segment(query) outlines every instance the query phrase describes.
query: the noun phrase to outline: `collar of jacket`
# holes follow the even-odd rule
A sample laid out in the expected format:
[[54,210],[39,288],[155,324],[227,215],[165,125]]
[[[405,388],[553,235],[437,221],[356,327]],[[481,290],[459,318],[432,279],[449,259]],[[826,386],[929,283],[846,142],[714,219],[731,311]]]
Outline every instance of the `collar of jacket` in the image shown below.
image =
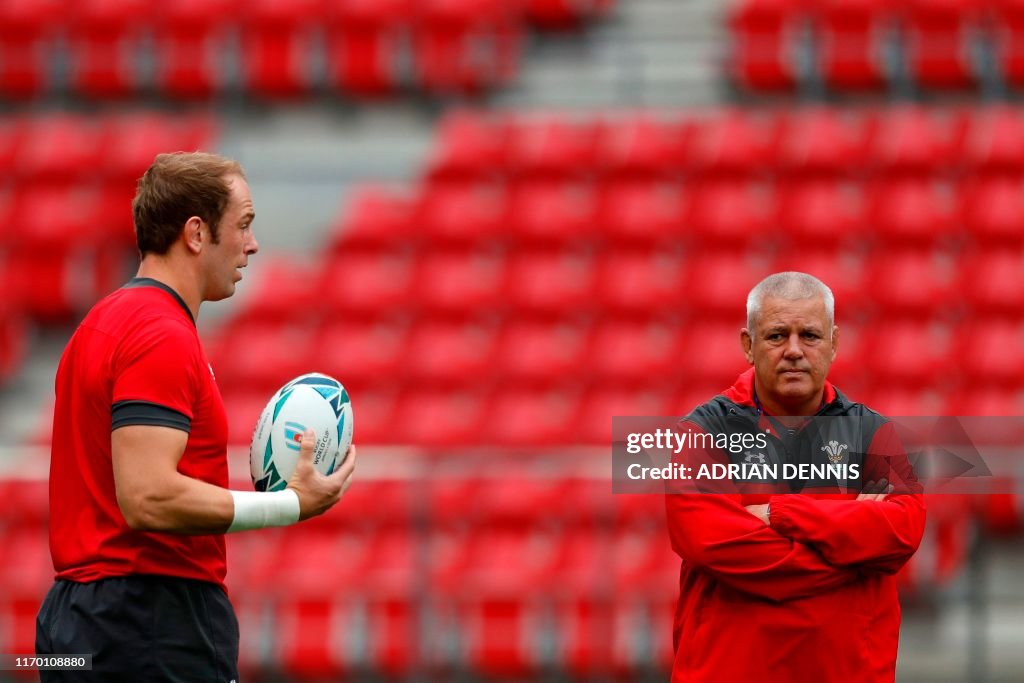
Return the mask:
[[[740,417],[757,423],[760,416],[753,399],[754,393],[754,368],[750,368],[739,376],[734,384],[721,395],[734,405],[728,410],[730,417]],[[824,387],[824,403],[815,416],[837,416],[846,414],[852,404],[846,396],[833,385],[826,380]]]

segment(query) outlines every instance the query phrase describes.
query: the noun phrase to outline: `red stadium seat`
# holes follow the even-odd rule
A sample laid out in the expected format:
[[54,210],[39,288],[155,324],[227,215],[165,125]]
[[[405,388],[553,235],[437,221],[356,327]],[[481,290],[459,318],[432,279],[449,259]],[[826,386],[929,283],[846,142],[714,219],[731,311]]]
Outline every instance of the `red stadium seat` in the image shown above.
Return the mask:
[[971,87],[977,84],[970,39],[979,19],[978,13],[983,3],[978,0],[906,0],[903,25],[905,57],[911,76],[920,87],[942,89]]
[[891,14],[890,6],[882,0],[828,0],[814,5],[814,25],[818,46],[818,61],[822,79],[828,87],[839,91],[860,90],[875,90],[883,88],[890,81],[889,68],[885,59],[887,34],[895,17]]
[[809,178],[781,184],[778,189],[777,221],[784,234],[788,236],[794,249],[802,253],[808,247],[822,248],[827,245],[852,245],[864,240],[865,210],[862,188],[858,183],[840,180]]
[[645,181],[611,182],[601,191],[597,213],[597,219],[604,235],[614,246],[643,245],[647,246],[659,244],[676,245],[683,240],[684,230],[682,193],[676,184]]
[[543,314],[572,314],[586,311],[592,306],[595,274],[591,260],[586,254],[570,252],[527,252],[517,253],[510,258],[505,287],[509,306],[522,313]]
[[504,222],[505,205],[503,187],[495,184],[461,183],[443,183],[427,187],[416,211],[416,223],[421,231],[421,236],[433,246],[439,245],[474,246],[495,242],[505,236],[507,228]]
[[571,421],[577,411],[577,392],[561,390],[535,392],[524,389],[513,389],[496,393],[489,405],[484,423],[484,433],[496,443],[512,447],[535,448],[579,444],[579,437]]
[[496,116],[469,110],[459,110],[445,116],[440,123],[433,152],[427,166],[427,179],[432,182],[487,180],[500,179],[507,171],[506,155],[507,151],[506,121]]
[[476,324],[423,322],[412,330],[404,350],[406,356],[402,368],[403,372],[410,382],[427,387],[444,387],[476,385],[493,372],[493,357],[495,345],[495,334],[493,329]]
[[[121,182],[133,192],[136,181],[152,163],[157,154],[180,150],[189,151],[210,149],[214,144],[212,128],[210,137],[204,139],[199,131],[188,129],[212,125],[201,117],[171,116],[148,112],[127,112],[107,115],[100,121],[99,144],[103,153],[99,166],[113,182]],[[131,193],[124,208],[130,209]],[[94,173],[94,167],[89,169],[89,173]]]
[[395,412],[399,394],[394,386],[381,386],[380,377],[375,379],[374,384],[360,388],[356,385],[350,393],[358,404],[358,433],[357,438],[359,444],[395,444],[401,442],[400,428],[396,426],[396,420],[402,418]]
[[67,8],[67,0],[3,0],[0,4],[0,96],[13,99],[28,99],[38,97],[50,87],[51,79],[48,58],[51,54],[54,37],[58,33],[61,21]]
[[261,256],[252,261],[252,275],[246,270],[244,278],[252,277],[253,283],[245,285],[244,299],[235,314],[235,321],[285,325],[299,317],[308,320],[320,304],[316,285],[321,276],[322,265],[318,263],[307,263],[292,257],[271,256],[265,257]]
[[754,90],[779,91],[794,90],[797,85],[798,75],[796,65],[791,58],[804,17],[801,11],[804,3],[799,0],[744,0],[735,5],[729,20],[733,43],[730,65],[731,76],[740,86]]
[[710,174],[747,177],[751,174],[775,169],[777,165],[777,145],[779,133],[779,121],[774,115],[761,111],[733,108],[718,111],[707,119],[694,121],[686,163],[690,170],[704,177]]
[[426,571],[421,552],[418,547],[423,541],[410,534],[406,527],[374,534],[367,544],[369,561],[353,584],[356,594],[364,597],[367,641],[365,652],[366,662],[372,669],[391,675],[407,673],[419,660],[420,617],[417,602],[413,596],[422,590]]
[[522,468],[503,466],[498,477],[484,474],[436,479],[430,483],[427,503],[430,510],[432,525],[446,528],[501,529],[505,530],[514,529],[525,531],[538,526],[549,526],[559,519],[564,507],[560,497],[564,488],[560,479],[525,474]]
[[618,253],[613,251],[605,254],[597,265],[596,288],[595,295],[601,310],[622,316],[653,317],[684,305],[684,288],[688,262],[677,252],[630,252]]
[[991,14],[990,37],[996,61],[1005,81],[1012,87],[1019,88],[1024,81],[1024,4],[1018,0],[1004,0],[1000,2],[990,3],[989,10]]
[[[614,591],[617,595],[640,596],[650,599],[659,597],[656,585],[671,585],[673,580],[677,580],[680,560],[672,550],[667,531],[664,527],[659,516],[659,524],[646,524],[638,528],[621,528],[616,534],[614,540],[615,547],[612,578]],[[661,496],[645,496],[656,499]]]
[[783,117],[780,124],[777,164],[787,174],[805,174],[815,179],[820,179],[822,175],[849,175],[860,172],[867,160],[867,138],[868,130],[864,117],[857,113],[837,108],[806,108],[796,110]]
[[611,181],[634,181],[675,180],[683,170],[692,133],[690,121],[658,118],[650,114],[640,113],[631,115],[620,121],[609,121],[604,129],[597,148],[597,163],[605,179]]
[[334,257],[318,288],[322,295],[327,310],[338,314],[343,313],[358,314],[368,317],[376,317],[383,313],[394,314],[408,308],[412,292],[413,276],[412,262],[406,255],[386,253],[351,253]]
[[1024,239],[1024,231],[1020,230],[1024,222],[1024,175],[1001,175],[993,177],[968,179],[960,187],[960,219],[973,242],[996,248],[1018,244]]
[[247,4],[241,25],[242,82],[246,91],[261,97],[274,98],[294,97],[306,94],[313,88],[310,77],[313,56],[311,46],[317,44],[312,40],[315,28],[327,11],[327,3],[322,0],[261,0]]
[[547,386],[574,379],[585,367],[584,356],[588,341],[586,330],[579,326],[520,320],[514,320],[500,334],[494,362],[495,371],[502,380],[512,386],[534,385]]
[[625,384],[641,385],[671,373],[678,362],[678,337],[682,331],[676,326],[646,323],[609,321],[600,325],[593,331],[586,362],[588,372],[596,381],[618,386]]
[[[19,370],[28,346],[28,328],[22,312],[14,307],[11,302],[0,303],[0,388]],[[7,275],[0,270],[0,283],[7,281]]]
[[688,205],[684,211],[684,221],[687,229],[700,244],[720,247],[740,248],[747,244],[762,240],[775,226],[775,205],[774,188],[763,184],[740,180],[713,180],[690,187]]
[[417,227],[414,223],[412,202],[398,192],[385,187],[372,185],[356,187],[347,199],[344,211],[339,214],[330,230],[330,253],[338,255],[354,250],[385,250],[400,249],[404,246],[411,249],[417,246],[419,237]]
[[15,219],[20,229],[10,237],[9,243],[12,247],[37,248],[88,249],[99,234],[99,213],[101,196],[98,188],[87,185],[54,185],[39,183],[29,183],[20,189],[14,199],[13,210]]
[[507,165],[510,173],[519,179],[553,182],[564,181],[589,176],[594,170],[600,141],[605,124],[599,120],[573,118],[567,115],[553,115],[544,116],[524,115],[513,118],[508,122]]
[[385,322],[381,323],[340,320],[329,320],[317,333],[312,345],[310,360],[315,361],[317,370],[339,379],[350,392],[374,387],[380,383],[381,379],[395,377],[406,356],[408,332],[404,325]]
[[265,393],[267,398],[290,379],[310,371],[309,365],[311,338],[305,325],[299,318],[286,326],[279,323],[256,320],[243,324],[238,324],[224,330],[222,340],[211,346],[210,360],[212,368],[221,384],[233,389]]
[[[5,519],[9,529],[25,530],[31,533],[43,530],[43,538],[37,540],[46,548],[45,530],[49,517],[49,490],[48,481],[44,478],[32,478],[27,477],[9,478],[4,480],[3,488],[4,500],[8,501],[9,511]],[[29,554],[36,554],[42,552],[27,536],[21,539],[29,546]],[[39,579],[32,572],[28,572],[18,580],[30,581],[26,585],[31,587],[31,581]],[[33,555],[34,559],[29,559],[30,563],[40,562],[37,556]],[[14,573],[21,575],[15,568]]]
[[557,632],[557,660],[565,665],[573,674],[584,678],[606,674],[612,670],[613,650],[609,646],[613,638],[613,612],[614,604],[613,579],[607,570],[607,558],[616,557],[617,550],[606,533],[575,533],[562,534],[557,548],[553,574],[559,582],[576,587],[571,593],[555,591],[545,598],[552,603]]
[[39,182],[64,184],[93,178],[104,154],[101,144],[101,129],[96,119],[67,114],[50,114],[33,117],[20,132],[20,142],[17,146],[17,158],[12,170],[23,179]]
[[380,96],[392,94],[404,85],[401,74],[401,64],[411,53],[409,38],[410,19],[414,5],[410,0],[342,0],[331,5],[331,11],[328,15],[327,45],[330,80],[334,87],[346,94],[366,96]]
[[895,179],[879,182],[869,189],[868,210],[870,231],[878,248],[885,249],[909,246],[926,246],[949,239],[958,229],[953,193],[948,185],[926,177]]
[[1019,320],[986,319],[982,318],[964,326],[958,334],[958,342],[955,349],[959,373],[964,384],[974,389],[986,388],[1001,388],[1016,391],[1024,382],[1024,358],[1014,351],[1024,345],[1024,331]]
[[[419,516],[418,505],[422,493],[419,481],[407,477],[407,473],[400,476],[406,477],[361,479],[359,487],[350,488],[345,494],[346,503],[343,511],[321,517],[326,523],[325,530],[342,528],[368,536],[372,539],[386,541],[383,546],[387,551],[387,558],[415,550],[406,547],[416,542],[408,537],[409,527]],[[375,573],[373,577],[363,577],[363,587],[388,594],[402,595],[409,587],[404,583],[411,579],[405,573],[417,571],[413,563],[403,572],[401,568],[385,565],[383,556],[378,559],[374,550],[368,547],[367,555]],[[400,576],[389,576],[394,571],[400,572]]]
[[686,279],[682,296],[679,300],[679,309],[700,319],[707,317],[723,318],[737,325],[737,331],[745,320],[745,300],[751,288],[774,271],[770,270],[769,263],[758,260],[752,260],[744,254],[733,254],[712,252],[688,264]]
[[[295,599],[288,597],[277,602],[274,619],[276,659],[286,675],[303,679],[328,678],[336,680],[344,676],[349,669],[346,644],[352,643],[350,635],[358,626],[358,618],[352,602],[333,599],[329,597]],[[312,633],[316,633],[318,637],[308,637]]]
[[[864,386],[851,395],[852,400],[861,401],[870,408],[878,411],[890,418],[896,418],[908,416],[933,416],[943,414],[945,403],[941,390],[946,389],[941,381],[936,382],[936,376],[932,376],[932,384],[935,388],[913,386],[881,374],[874,376],[878,383],[872,386]],[[945,384],[952,384],[948,380]]]
[[439,448],[474,445],[493,442],[489,435],[482,431],[482,415],[485,398],[480,392],[463,392],[425,390],[421,391],[406,391],[400,396],[392,414],[393,418],[389,431],[390,443],[414,444],[424,448]]
[[[732,385],[738,375],[745,371],[749,366],[744,359],[740,342],[740,332],[745,326],[745,315],[737,315],[734,322],[713,322],[697,326],[689,325],[687,334],[683,334],[680,341],[679,356],[674,377],[686,388],[685,398],[681,395],[674,399],[676,406],[672,412],[681,415]],[[702,390],[695,392],[690,389],[695,386],[711,387],[711,391]]]
[[[233,0],[168,0],[157,7],[158,17],[154,24],[154,43],[156,63],[155,79],[158,90],[167,97],[186,99],[206,99],[223,89],[222,55],[226,48],[229,28],[242,4]],[[252,3],[244,3],[248,10]]]
[[952,278],[947,266],[927,252],[915,251],[901,252],[885,252],[874,260],[869,269],[869,293],[878,309],[888,314],[901,314],[922,317],[927,317],[938,311],[950,310],[958,301],[954,298],[955,292],[952,286]]
[[507,225],[510,233],[509,238],[517,244],[560,245],[590,241],[598,234],[595,225],[596,198],[590,185],[581,183],[554,183],[540,182],[523,184],[514,190],[509,202]]
[[515,3],[507,3],[500,0],[423,0],[415,5],[417,11],[414,29],[417,80],[418,86],[430,93],[477,93],[510,80],[517,72],[523,31],[520,13]]
[[433,592],[452,610],[454,618],[453,630],[457,637],[461,664],[486,676],[530,676],[537,665],[537,654],[531,644],[531,637],[536,635],[541,627],[536,594],[550,562],[550,534],[512,530],[487,529],[471,535],[457,546],[454,553],[437,555],[432,573]]
[[594,0],[584,3],[577,2],[573,0],[526,0],[525,5],[526,18],[534,25],[547,29],[564,29],[577,27],[583,22],[600,17],[614,6],[616,0]]
[[964,164],[975,171],[988,172],[1006,172],[1018,174],[1024,169],[1024,118],[1016,107],[1001,105],[974,109],[968,117],[960,151],[960,156]]
[[28,133],[31,128],[32,119],[37,117],[6,115],[0,118],[0,163],[5,168],[16,170],[20,149],[26,142]]
[[839,329],[839,339],[837,355],[829,372],[829,380],[837,386],[847,395],[857,399],[861,388],[871,383],[872,379],[865,374],[866,358],[869,354],[868,338],[873,336],[873,329],[870,323],[866,324],[850,321],[851,316],[843,313],[842,300],[837,300],[837,323]]
[[957,153],[957,139],[954,120],[935,111],[918,106],[902,106],[878,111],[870,124],[870,151],[871,163],[886,173],[932,174],[960,163]]
[[266,390],[256,390],[234,389],[235,382],[228,382],[228,376],[223,376],[218,378],[228,422],[228,444],[248,447],[251,443],[254,430],[264,408],[270,400],[274,389]]
[[879,349],[878,353],[865,354],[866,369],[873,382],[890,390],[900,390],[924,388],[943,389],[944,372],[951,364],[949,331],[913,321],[887,321],[871,328],[863,347],[867,349]]
[[68,4],[70,10],[68,40],[71,68],[69,80],[72,89],[79,94],[92,98],[111,98],[124,97],[138,93],[140,89],[140,76],[138,72],[139,52],[145,33],[144,28],[152,12],[150,4],[141,0],[84,0]]
[[613,434],[612,427],[613,417],[644,416],[653,416],[671,414],[677,411],[665,382],[659,377],[648,377],[647,386],[634,389],[624,387],[601,384],[584,396],[580,404],[578,415],[573,419],[574,431],[578,436],[579,443],[607,446],[612,442]]
[[1024,259],[1017,249],[1001,249],[976,254],[968,259],[959,271],[960,277],[958,288],[963,295],[970,310],[976,314],[1017,319],[1024,311],[1024,294],[1019,285],[1021,272],[1024,272]]
[[417,265],[414,286],[416,304],[430,316],[447,315],[458,317],[478,315],[488,311],[495,311],[503,307],[504,259],[503,254],[491,252],[429,252],[423,256]]

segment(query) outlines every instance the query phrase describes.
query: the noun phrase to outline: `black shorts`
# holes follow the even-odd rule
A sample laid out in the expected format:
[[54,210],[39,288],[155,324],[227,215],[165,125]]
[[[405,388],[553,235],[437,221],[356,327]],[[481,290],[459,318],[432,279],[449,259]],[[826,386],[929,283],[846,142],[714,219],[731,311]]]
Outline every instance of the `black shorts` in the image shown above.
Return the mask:
[[92,654],[92,671],[41,671],[41,683],[201,683],[233,683],[238,680],[237,668],[239,633],[235,613],[223,589],[209,582],[154,575],[135,575],[82,583],[58,580],[46,595],[37,618],[36,654]]

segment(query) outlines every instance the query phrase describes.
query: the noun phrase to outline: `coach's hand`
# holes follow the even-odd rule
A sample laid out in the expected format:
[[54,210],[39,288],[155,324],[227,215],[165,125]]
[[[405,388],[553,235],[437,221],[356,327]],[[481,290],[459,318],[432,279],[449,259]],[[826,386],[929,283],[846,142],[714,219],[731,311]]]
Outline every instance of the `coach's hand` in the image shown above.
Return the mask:
[[300,504],[300,521],[322,514],[336,504],[351,484],[356,462],[356,449],[354,445],[349,447],[343,464],[335,471],[327,476],[322,475],[313,464],[313,452],[316,439],[313,430],[306,430],[302,439],[296,468],[287,485],[297,493]]

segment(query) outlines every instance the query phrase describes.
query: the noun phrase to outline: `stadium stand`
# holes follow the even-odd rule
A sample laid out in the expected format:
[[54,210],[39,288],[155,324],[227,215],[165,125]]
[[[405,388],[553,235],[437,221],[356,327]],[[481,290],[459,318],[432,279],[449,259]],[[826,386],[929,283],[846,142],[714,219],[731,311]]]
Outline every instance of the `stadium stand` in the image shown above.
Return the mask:
[[[268,396],[287,379],[314,368],[343,378],[358,412],[358,444],[405,453],[428,474],[407,479],[368,477],[352,488],[340,512],[291,529],[230,538],[230,589],[243,625],[241,662],[247,679],[336,680],[344,676],[527,679],[560,674],[578,680],[660,678],[671,659],[671,603],[679,564],[668,545],[658,496],[611,496],[584,455],[609,444],[612,415],[682,415],[746,367],[733,340],[750,282],[779,269],[804,269],[831,283],[839,303],[843,350],[832,375],[839,386],[890,414],[1021,415],[1024,364],[1003,349],[1023,346],[1020,287],[1024,118],[1010,105],[876,104],[779,107],[730,103],[700,111],[532,112],[483,108],[454,108],[437,122],[434,147],[415,184],[356,186],[316,250],[300,259],[263,255],[262,277],[204,342],[228,409],[232,448],[242,453]],[[142,98],[213,101],[227,94],[274,101],[318,97],[479,96],[516,80],[533,37],[531,29],[580,31],[612,11],[613,2],[446,0],[253,2],[172,0],[153,13],[135,1],[0,0],[0,96],[17,103],[52,96],[132,103],[115,114],[0,113],[0,163],[12,173],[0,183],[0,284],[15,295],[0,301],[0,388],[16,374],[35,327],[69,323],[126,276],[134,256],[128,209],[133,181],[159,150],[219,148],[218,115],[133,112]],[[732,13],[729,77],[747,93],[966,91],[1024,81],[1019,3],[743,0]],[[0,652],[30,652],[32,621],[51,574],[46,548],[46,488],[39,480],[2,479],[0,494],[11,512],[0,521],[0,583]],[[985,497],[934,497],[926,544],[900,577],[905,596],[927,599],[961,578],[978,527],[1019,538],[1024,518],[1020,495],[1002,493]],[[322,590],[323,575],[345,590],[337,597]],[[896,390],[871,381],[872,373],[900,384]],[[49,442],[45,414],[36,440]],[[874,353],[883,334],[889,353]],[[500,458],[485,475],[480,462]]]

